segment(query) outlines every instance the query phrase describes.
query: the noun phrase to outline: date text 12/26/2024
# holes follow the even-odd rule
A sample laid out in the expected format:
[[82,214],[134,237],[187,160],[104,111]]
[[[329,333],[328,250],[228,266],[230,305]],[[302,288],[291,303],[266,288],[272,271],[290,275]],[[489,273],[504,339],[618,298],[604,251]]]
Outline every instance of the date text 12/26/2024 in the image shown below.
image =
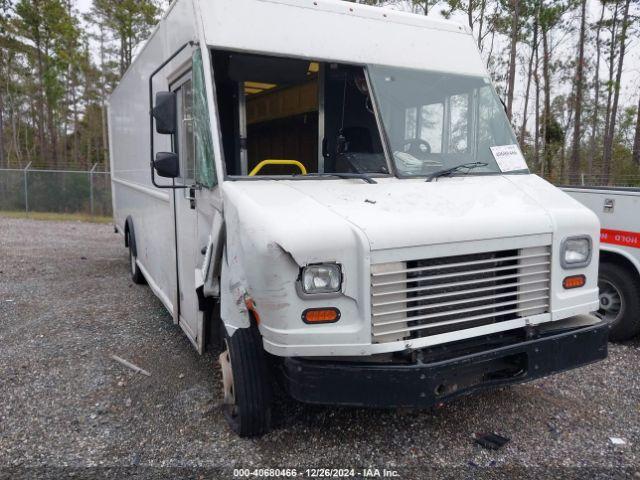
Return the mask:
[[382,469],[370,467],[361,469],[347,468],[316,468],[300,469],[278,468],[240,469],[234,469],[233,474],[235,478],[317,478],[321,479],[338,478],[399,478],[401,474],[396,470],[388,469],[384,468]]

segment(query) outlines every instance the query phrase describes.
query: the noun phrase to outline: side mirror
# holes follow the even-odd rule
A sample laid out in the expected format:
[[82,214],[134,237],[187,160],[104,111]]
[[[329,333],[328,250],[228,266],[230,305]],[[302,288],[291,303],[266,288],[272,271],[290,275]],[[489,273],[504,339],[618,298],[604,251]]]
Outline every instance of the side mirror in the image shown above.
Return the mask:
[[156,132],[162,134],[175,134],[177,131],[177,98],[175,92],[157,92],[155,99],[155,106],[152,111],[152,115],[156,121]]
[[178,154],[171,152],[157,152],[153,165],[159,176],[167,178],[177,178],[180,174]]

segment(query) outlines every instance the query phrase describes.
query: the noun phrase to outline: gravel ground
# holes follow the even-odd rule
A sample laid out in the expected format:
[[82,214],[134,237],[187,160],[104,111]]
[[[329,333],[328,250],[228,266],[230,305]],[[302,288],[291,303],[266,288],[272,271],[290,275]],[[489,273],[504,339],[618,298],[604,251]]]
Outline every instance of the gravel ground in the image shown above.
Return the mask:
[[[127,251],[111,226],[72,222],[48,222],[0,218],[0,478],[79,476],[155,478],[163,477],[230,478],[234,468],[282,468],[327,467],[356,468],[357,474],[363,466],[397,471],[399,478],[446,477],[584,477],[640,477],[640,340],[611,346],[608,361],[542,380],[461,399],[431,411],[377,410],[307,406],[283,399],[277,409],[275,431],[258,440],[237,439],[227,428],[220,409],[221,393],[215,357],[198,355],[148,287],[133,284],[128,276]],[[473,432],[495,431],[512,439],[499,451],[484,450],[472,441]],[[134,373],[109,358],[114,353],[152,372],[150,377]],[[608,437],[621,437],[627,443],[615,447]]]

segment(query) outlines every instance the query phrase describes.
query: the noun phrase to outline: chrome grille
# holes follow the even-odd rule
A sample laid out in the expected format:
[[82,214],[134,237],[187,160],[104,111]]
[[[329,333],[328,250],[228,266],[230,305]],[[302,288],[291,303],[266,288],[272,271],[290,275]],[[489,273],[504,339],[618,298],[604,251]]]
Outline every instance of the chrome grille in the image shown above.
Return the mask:
[[549,288],[551,265],[551,251],[549,245],[515,250],[508,250],[447,257],[372,265],[371,289],[372,295],[372,335],[374,344],[440,334],[548,312],[549,306]]

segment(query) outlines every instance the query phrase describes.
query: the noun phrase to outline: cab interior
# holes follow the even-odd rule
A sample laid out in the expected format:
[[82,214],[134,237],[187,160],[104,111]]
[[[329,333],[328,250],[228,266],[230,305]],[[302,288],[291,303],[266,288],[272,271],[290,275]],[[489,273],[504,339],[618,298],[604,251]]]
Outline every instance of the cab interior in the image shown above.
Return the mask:
[[389,173],[363,67],[359,66],[214,50],[212,54],[226,171],[228,177],[267,176],[328,173]]

